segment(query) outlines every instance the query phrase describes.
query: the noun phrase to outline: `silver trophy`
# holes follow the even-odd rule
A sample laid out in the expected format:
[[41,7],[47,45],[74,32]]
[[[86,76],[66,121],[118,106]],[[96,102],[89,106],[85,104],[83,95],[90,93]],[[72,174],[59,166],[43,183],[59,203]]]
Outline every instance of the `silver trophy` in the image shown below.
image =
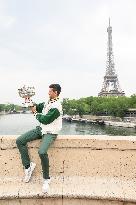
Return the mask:
[[18,89],[19,96],[25,99],[25,102],[23,103],[24,107],[29,107],[34,106],[33,102],[31,98],[31,97],[35,95],[35,88],[33,87],[28,86],[27,88],[25,85],[23,87]]

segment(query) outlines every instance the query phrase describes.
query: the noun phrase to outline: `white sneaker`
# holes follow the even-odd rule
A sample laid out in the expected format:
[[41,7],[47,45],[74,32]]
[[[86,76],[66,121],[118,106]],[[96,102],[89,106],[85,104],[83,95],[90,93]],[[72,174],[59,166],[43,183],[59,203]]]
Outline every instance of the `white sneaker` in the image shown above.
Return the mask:
[[44,179],[43,185],[42,188],[42,192],[47,193],[48,189],[49,189],[49,185],[51,181],[51,177],[50,179]]
[[31,161],[30,166],[28,169],[25,169],[25,173],[24,182],[27,182],[25,183],[29,182],[30,179],[33,171],[34,171],[36,164],[32,162]]

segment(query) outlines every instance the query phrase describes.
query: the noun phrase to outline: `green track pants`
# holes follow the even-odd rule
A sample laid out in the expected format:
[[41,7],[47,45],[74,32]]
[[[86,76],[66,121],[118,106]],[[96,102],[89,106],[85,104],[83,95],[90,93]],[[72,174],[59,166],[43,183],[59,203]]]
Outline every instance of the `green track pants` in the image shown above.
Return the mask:
[[36,129],[31,130],[22,135],[17,138],[16,143],[18,148],[21,155],[22,163],[24,167],[30,164],[30,160],[28,152],[27,143],[28,142],[39,139],[42,139],[38,152],[39,156],[40,156],[42,168],[43,176],[44,179],[48,179],[49,177],[49,160],[48,156],[47,151],[49,147],[52,143],[57,137],[57,134],[44,134],[42,135],[41,129],[38,125],[36,128]]

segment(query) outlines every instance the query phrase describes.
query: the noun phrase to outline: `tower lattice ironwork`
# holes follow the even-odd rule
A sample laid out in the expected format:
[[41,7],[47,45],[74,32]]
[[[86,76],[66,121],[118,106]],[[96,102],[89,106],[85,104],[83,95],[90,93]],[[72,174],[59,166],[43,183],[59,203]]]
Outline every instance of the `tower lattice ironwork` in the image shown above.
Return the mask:
[[123,96],[125,95],[124,91],[122,91],[120,87],[118,78],[117,74],[115,70],[114,58],[113,54],[112,37],[112,27],[110,25],[110,18],[109,20],[109,25],[107,29],[108,35],[108,39],[107,54],[106,71],[106,73],[104,77],[104,80],[101,91],[100,92],[98,95],[99,96]]

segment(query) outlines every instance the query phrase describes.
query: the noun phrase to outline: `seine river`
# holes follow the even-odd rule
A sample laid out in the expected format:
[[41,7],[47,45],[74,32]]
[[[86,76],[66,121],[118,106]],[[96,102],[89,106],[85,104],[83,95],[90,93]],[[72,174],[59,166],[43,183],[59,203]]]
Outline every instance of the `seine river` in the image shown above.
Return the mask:
[[[136,130],[132,128],[125,128],[108,126],[87,124],[81,123],[77,123],[63,122],[63,130],[59,133],[63,135],[65,134],[70,135],[74,134],[79,135],[86,135],[84,134],[91,135],[136,135]],[[0,115],[0,135],[19,135],[25,132],[34,128],[39,124],[38,122],[33,115],[34,114],[12,114],[8,115]]]

